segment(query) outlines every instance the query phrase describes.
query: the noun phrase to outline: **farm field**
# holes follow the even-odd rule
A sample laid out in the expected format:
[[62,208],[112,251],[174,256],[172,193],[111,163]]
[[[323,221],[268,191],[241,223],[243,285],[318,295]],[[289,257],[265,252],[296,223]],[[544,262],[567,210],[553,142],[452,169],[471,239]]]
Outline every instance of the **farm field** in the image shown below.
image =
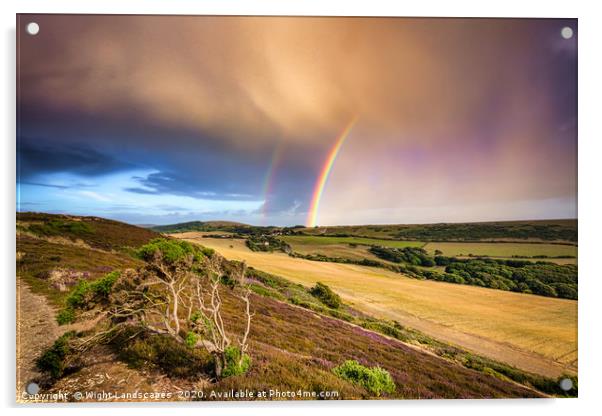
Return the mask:
[[306,286],[311,286],[320,281],[328,285],[352,306],[376,317],[395,320],[442,340],[538,374],[555,377],[565,372],[575,373],[577,369],[577,301],[549,298],[462,285],[412,279],[385,270],[353,265],[311,261],[290,257],[284,254],[273,254],[249,251],[242,240],[227,240],[200,238],[193,233],[181,233],[173,236],[202,244],[217,250],[228,259],[243,260],[255,268],[278,275]]
[[[508,257],[486,256],[482,256],[485,257],[492,258],[498,260],[514,260],[535,262],[540,261],[552,263],[560,265],[577,265],[579,259],[575,258],[541,258],[519,257]],[[470,259],[474,257],[462,256],[457,256],[458,258],[463,259]]]
[[300,236],[284,236],[279,238],[289,244],[292,248],[294,252],[305,255],[318,254],[330,257],[337,257],[358,260],[368,259],[385,263],[395,264],[384,260],[380,259],[369,251],[369,245],[373,244],[378,245],[384,245],[397,248],[410,247],[420,247],[425,243],[408,241],[396,241],[375,239],[348,237],[322,237]]
[[378,245],[395,248],[414,247],[421,247],[426,243],[418,241],[399,241],[374,238],[356,237],[339,237],[297,236],[283,236],[279,238],[290,244],[293,248],[298,247],[304,247],[348,244],[367,245]]
[[477,256],[504,257],[510,257],[514,256],[521,257],[546,256],[550,257],[561,256],[577,256],[577,247],[573,245],[534,243],[494,243],[480,242],[476,243],[470,242],[429,242],[423,248],[432,255],[437,250],[441,251],[445,256],[466,256],[470,255]]

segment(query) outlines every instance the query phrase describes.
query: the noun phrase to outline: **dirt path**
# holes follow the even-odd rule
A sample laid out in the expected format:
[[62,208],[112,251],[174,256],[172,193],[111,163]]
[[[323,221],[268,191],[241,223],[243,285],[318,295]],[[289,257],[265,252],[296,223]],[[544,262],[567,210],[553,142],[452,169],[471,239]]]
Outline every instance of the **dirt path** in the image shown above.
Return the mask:
[[[105,347],[99,347],[86,360],[84,367],[78,372],[57,381],[46,393],[85,391],[89,393],[106,391],[113,392],[170,392],[174,394],[172,400],[191,400],[180,397],[175,393],[181,390],[197,391],[206,388],[209,384],[208,379],[201,378],[197,380],[173,380],[166,376],[155,372],[138,371],[130,368],[125,364],[116,360],[115,354]],[[49,347],[59,336],[70,330],[80,331],[92,328],[101,317],[101,315],[92,320],[76,323],[71,325],[59,326],[55,319],[55,309],[50,305],[45,297],[32,292],[29,286],[23,280],[18,278],[17,283],[17,396],[17,402],[22,402],[21,395],[29,383],[41,376],[35,365],[35,361],[45,349]],[[85,398],[81,401],[95,401],[95,398]],[[136,401],[136,399],[124,399],[118,401]]]
[[16,347],[17,357],[17,394],[23,391],[29,381],[41,375],[35,368],[35,361],[42,351],[52,344],[65,330],[59,327],[55,320],[55,311],[48,303],[45,297],[33,293],[27,284],[18,277],[17,282],[17,343]]

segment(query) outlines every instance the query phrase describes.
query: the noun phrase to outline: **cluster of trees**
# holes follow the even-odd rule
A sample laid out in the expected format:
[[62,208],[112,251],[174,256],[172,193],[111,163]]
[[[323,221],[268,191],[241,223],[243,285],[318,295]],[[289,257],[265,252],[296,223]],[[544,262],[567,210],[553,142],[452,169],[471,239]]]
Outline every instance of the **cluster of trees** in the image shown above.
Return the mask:
[[[417,278],[442,281],[453,283],[474,285],[496,289],[535,294],[543,296],[573,299],[578,299],[578,281],[576,265],[561,265],[540,261],[536,262],[512,259],[508,260],[484,258],[462,259],[437,255],[432,257],[423,249],[414,247],[396,248],[373,246],[369,250],[379,258],[400,264],[386,268]],[[445,266],[445,273],[434,270],[427,270],[433,266]]]
[[434,259],[423,249],[414,247],[394,248],[378,246],[372,246],[369,251],[382,259],[398,263],[403,263],[420,266],[431,267],[435,265]]
[[247,237],[245,243],[250,250],[255,251],[263,251],[267,252],[280,251],[286,253],[291,253],[292,249],[289,244],[271,235],[267,234],[252,234]]
[[468,284],[526,293],[531,293],[543,296],[573,299],[578,299],[578,288],[577,267],[573,265],[559,265],[541,262],[536,263],[510,260],[477,259],[479,260],[472,260],[452,261],[445,269],[446,273],[460,276]]

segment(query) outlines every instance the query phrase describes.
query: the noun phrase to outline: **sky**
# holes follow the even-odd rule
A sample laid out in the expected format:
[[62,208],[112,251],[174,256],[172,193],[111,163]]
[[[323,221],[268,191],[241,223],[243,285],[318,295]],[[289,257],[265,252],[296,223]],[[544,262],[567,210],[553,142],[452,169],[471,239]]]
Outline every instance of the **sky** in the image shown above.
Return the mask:
[[[326,225],[457,222],[529,219],[577,218],[577,21],[573,19],[472,19],[40,15],[21,15],[18,20],[17,73],[17,210],[101,216],[137,224],[166,224],[196,220],[228,220],[260,225]],[[41,29],[35,37],[25,32],[25,26],[34,20]],[[574,32],[570,40],[560,35],[567,26]]]

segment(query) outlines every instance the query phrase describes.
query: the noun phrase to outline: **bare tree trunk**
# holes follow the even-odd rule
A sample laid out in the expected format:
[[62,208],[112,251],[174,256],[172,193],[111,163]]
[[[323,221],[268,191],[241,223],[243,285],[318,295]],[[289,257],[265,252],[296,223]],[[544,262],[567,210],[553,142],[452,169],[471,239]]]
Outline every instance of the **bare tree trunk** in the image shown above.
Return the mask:
[[215,368],[215,375],[218,380],[221,378],[222,374],[226,364],[225,361],[225,355],[221,352],[217,352],[214,354]]

